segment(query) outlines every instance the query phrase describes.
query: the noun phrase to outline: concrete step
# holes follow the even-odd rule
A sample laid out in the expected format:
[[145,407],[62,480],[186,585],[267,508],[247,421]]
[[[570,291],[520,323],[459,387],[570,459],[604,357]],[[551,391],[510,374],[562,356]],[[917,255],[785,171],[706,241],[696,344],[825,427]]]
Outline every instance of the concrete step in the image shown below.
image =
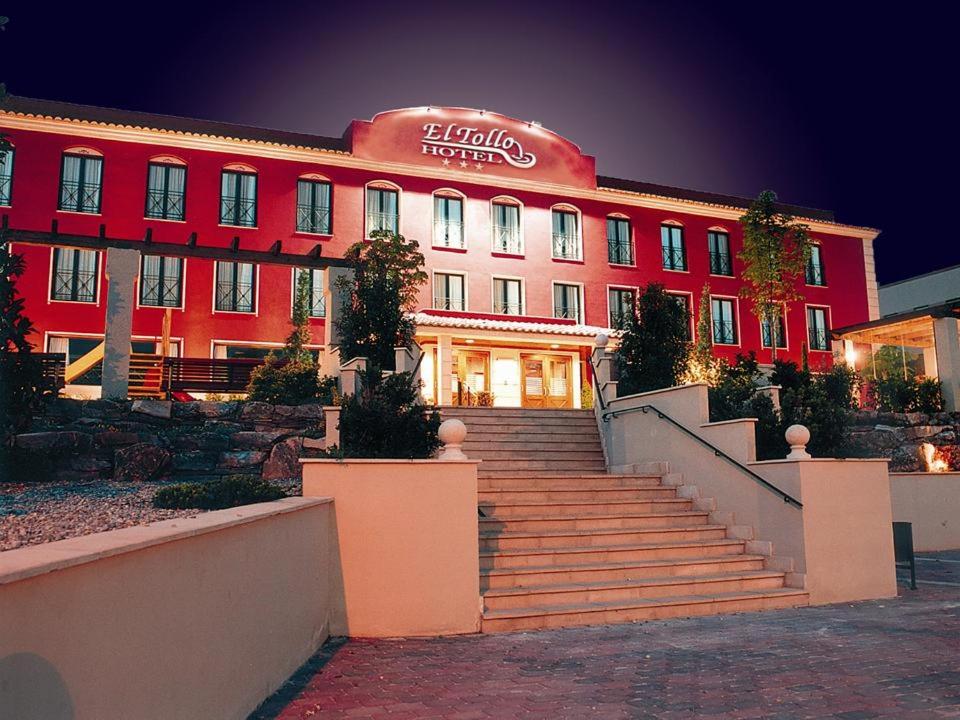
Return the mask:
[[581,500],[590,501],[625,500],[663,498],[676,498],[677,494],[676,488],[672,487],[656,486],[631,488],[595,486],[590,488],[544,488],[479,490],[479,504],[503,504],[531,502],[545,502]]
[[586,449],[582,446],[562,446],[555,448],[517,449],[500,449],[504,446],[495,446],[484,449],[471,448],[463,447],[464,452],[471,458],[482,459],[486,461],[497,460],[526,461],[558,461],[562,462],[579,461],[588,461],[603,464],[604,458],[602,450],[598,447]]
[[600,474],[553,474],[551,475],[532,475],[528,477],[513,477],[507,476],[483,477],[478,479],[478,487],[479,491],[496,490],[553,489],[561,490],[568,489],[634,488],[661,486],[660,476],[643,476]]
[[480,576],[481,590],[562,584],[631,580],[661,577],[684,577],[735,572],[758,571],[764,569],[765,557],[758,555],[734,554],[729,555],[623,562],[596,562],[571,565],[544,565],[524,567],[496,568],[482,570]]
[[784,573],[765,570],[756,570],[680,577],[672,576],[631,580],[616,580],[582,583],[562,584],[488,590],[483,595],[485,611],[609,602],[618,602],[675,596],[700,596],[750,591],[751,592],[784,588]]
[[480,551],[480,569],[534,567],[548,565],[558,566],[563,565],[567,566],[580,563],[606,563],[710,557],[720,555],[743,554],[746,541],[726,539],[683,542],[617,545],[586,547],[540,548],[488,551]]
[[534,470],[525,469],[521,470],[505,468],[498,468],[494,470],[486,470],[482,462],[478,470],[478,477],[486,479],[506,478],[515,479],[539,477],[543,476],[545,472],[549,472],[552,477],[568,477],[572,478],[581,477],[585,475],[599,475],[605,472],[605,468],[572,469],[560,470],[553,469],[548,471],[533,469]]
[[480,532],[479,545],[481,552],[523,549],[554,548],[606,547],[611,545],[652,544],[726,539],[726,527],[722,525],[705,525],[638,528],[625,528],[537,531],[500,531]]
[[545,471],[580,471],[601,472],[605,470],[605,465],[601,460],[559,459],[535,459],[531,460],[511,459],[492,459],[484,462],[484,473],[499,471],[508,471],[512,472],[534,470],[541,474]]
[[479,518],[479,527],[481,532],[504,532],[581,530],[627,528],[636,529],[658,527],[707,525],[709,513],[694,511],[675,512],[593,515],[562,515],[531,517],[489,517]]
[[506,428],[511,427],[527,428],[534,426],[541,426],[597,429],[597,423],[593,415],[570,415],[518,416],[512,415],[504,416],[493,414],[482,414],[474,416],[452,415],[445,415],[444,419],[456,418],[462,420],[468,428],[490,426]]
[[560,417],[569,418],[582,417],[595,418],[595,413],[593,409],[534,408],[493,408],[462,406],[441,406],[440,413],[446,417],[454,417],[458,415],[470,417],[520,417],[525,418]]
[[673,512],[680,510],[692,510],[692,500],[677,498],[655,498],[650,499],[595,501],[584,500],[498,503],[480,502],[479,506],[485,517],[507,518],[522,517],[536,517],[562,515],[601,515],[651,513],[660,511]]
[[522,434],[503,435],[503,436],[491,434],[487,435],[468,433],[467,437],[463,444],[464,449],[475,449],[530,450],[550,449],[555,451],[570,447],[578,449],[601,449],[599,439],[582,433],[555,433],[545,434],[532,439]]
[[546,606],[483,612],[482,632],[500,632],[640,621],[730,613],[760,611],[807,605],[808,595],[805,591],[788,588],[780,588],[753,592],[745,591],[698,596],[676,596],[650,599]]

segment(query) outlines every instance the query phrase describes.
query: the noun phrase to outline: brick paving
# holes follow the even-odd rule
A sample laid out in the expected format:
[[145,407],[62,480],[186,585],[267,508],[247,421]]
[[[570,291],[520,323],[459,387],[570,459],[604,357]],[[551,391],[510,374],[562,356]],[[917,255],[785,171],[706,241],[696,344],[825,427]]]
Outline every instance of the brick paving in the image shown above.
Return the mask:
[[919,590],[903,588],[898,599],[773,612],[525,633],[418,640],[332,640],[252,716],[250,720],[320,718],[380,718],[386,720],[624,718],[673,720],[721,718],[838,718],[843,720],[960,718],[960,552],[931,555],[918,563]]

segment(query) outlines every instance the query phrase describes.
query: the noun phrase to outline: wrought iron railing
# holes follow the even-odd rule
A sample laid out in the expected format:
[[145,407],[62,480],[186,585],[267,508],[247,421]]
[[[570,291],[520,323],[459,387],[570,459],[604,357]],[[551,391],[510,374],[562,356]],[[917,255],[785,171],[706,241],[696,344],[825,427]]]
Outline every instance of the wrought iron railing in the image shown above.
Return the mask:
[[711,274],[728,276],[732,275],[732,266],[730,253],[710,251],[710,270]]
[[[771,336],[772,335],[770,325],[764,322],[765,323],[761,323],[762,341],[762,345],[765,347],[773,347]],[[785,348],[786,346],[781,332],[778,327],[775,333],[776,339],[776,348]]]
[[217,281],[217,292],[216,309],[221,311],[248,312],[253,312],[253,285],[239,284],[227,281]]
[[255,199],[249,198],[237,198],[234,196],[221,196],[221,223],[236,226],[251,227],[256,225],[256,203]]
[[568,233],[553,233],[552,237],[553,241],[553,257],[562,259],[575,260],[580,260],[580,249],[578,239],[576,235]]
[[81,212],[95,213],[99,211],[101,187],[100,183],[72,181],[63,179],[61,183],[60,196],[60,209]]
[[815,350],[828,350],[828,345],[827,333],[826,329],[811,327],[809,333],[810,349]]
[[441,247],[464,248],[463,222],[448,220],[446,221],[439,221],[434,224],[434,245]]
[[330,231],[330,208],[328,207],[297,203],[297,230],[301,232],[305,232],[321,234],[328,234]]
[[93,270],[86,270],[78,269],[57,270],[54,274],[53,300],[85,302],[93,302],[96,298],[96,290],[97,272]]
[[713,341],[718,344],[735,344],[736,340],[735,327],[733,321],[713,320]]
[[508,226],[494,225],[494,245],[495,251],[504,253],[517,254],[521,254],[521,247],[519,229],[514,226]]
[[503,301],[495,301],[493,310],[495,314],[516,315],[523,315],[522,303],[514,303]]
[[383,230],[396,233],[398,229],[398,222],[399,218],[397,213],[367,211],[366,219],[368,234],[378,230]]
[[662,246],[662,265],[664,269],[677,270],[686,270],[686,262],[685,255],[683,248]]
[[608,261],[615,264],[633,265],[633,259],[632,244],[628,241],[623,241],[608,239]]
[[825,285],[825,278],[822,266],[814,263],[808,263],[806,267],[806,284],[811,285],[816,285],[820,286]]
[[163,276],[144,274],[141,288],[141,305],[165,307],[178,307],[181,301],[180,280],[179,276]]
[[572,305],[554,305],[554,317],[575,320],[579,320],[580,314],[580,310],[578,306]]
[[441,296],[434,296],[434,309],[450,310],[457,311],[462,311],[466,310],[464,298],[457,299]]
[[0,175],[0,205],[9,205],[12,182],[11,176],[5,175]]
[[160,188],[150,188],[147,193],[146,217],[153,218],[179,220],[184,219],[184,193],[180,191],[164,190]]

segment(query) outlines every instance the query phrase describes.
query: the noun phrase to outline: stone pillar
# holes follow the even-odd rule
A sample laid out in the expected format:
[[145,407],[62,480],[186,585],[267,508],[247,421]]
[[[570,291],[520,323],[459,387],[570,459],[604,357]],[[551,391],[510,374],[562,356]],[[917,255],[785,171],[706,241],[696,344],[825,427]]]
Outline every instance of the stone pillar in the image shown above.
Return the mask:
[[341,385],[341,391],[343,395],[351,395],[356,393],[360,386],[359,374],[367,369],[367,358],[359,357],[351,359],[340,367],[339,370]]
[[336,326],[342,316],[342,309],[349,292],[340,287],[339,278],[353,279],[353,270],[349,268],[335,267],[327,267],[324,271],[324,296],[326,312],[324,326],[324,344],[325,348],[321,370],[324,375],[339,376],[340,359],[339,354],[340,336]]
[[941,384],[945,410],[951,412],[960,412],[960,321],[951,317],[933,318],[933,324],[936,355],[936,363]]
[[[614,354],[607,350],[608,338],[605,334],[599,334],[595,341],[595,346],[591,355],[591,362],[594,373],[594,394],[600,394],[605,404],[617,397],[617,381],[612,380],[613,370]],[[596,401],[595,405],[599,407],[602,403]]]
[[131,249],[109,248],[107,252],[106,275],[108,282],[105,328],[104,353],[102,368],[102,398],[127,399],[128,391],[135,284],[138,275],[141,255],[138,250]]
[[395,348],[395,370],[397,373],[404,372],[410,372],[414,374],[411,379],[414,386],[420,388],[420,371],[421,365],[420,360],[423,354],[423,350],[416,341],[413,341],[410,348],[402,347]]
[[436,371],[439,375],[437,386],[438,386],[439,396],[437,399],[437,405],[448,405],[452,404],[452,374],[453,370],[452,359],[452,337],[443,335],[438,336],[438,354]]

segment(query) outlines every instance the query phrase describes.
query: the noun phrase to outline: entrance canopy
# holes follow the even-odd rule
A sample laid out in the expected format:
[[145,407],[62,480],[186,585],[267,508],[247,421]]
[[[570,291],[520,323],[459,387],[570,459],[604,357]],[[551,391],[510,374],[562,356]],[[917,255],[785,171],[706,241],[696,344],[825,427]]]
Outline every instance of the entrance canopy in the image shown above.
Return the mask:
[[935,348],[934,320],[938,318],[951,318],[960,319],[960,297],[946,303],[888,316],[870,322],[839,328],[832,331],[834,339],[873,345],[899,345],[922,348]]

